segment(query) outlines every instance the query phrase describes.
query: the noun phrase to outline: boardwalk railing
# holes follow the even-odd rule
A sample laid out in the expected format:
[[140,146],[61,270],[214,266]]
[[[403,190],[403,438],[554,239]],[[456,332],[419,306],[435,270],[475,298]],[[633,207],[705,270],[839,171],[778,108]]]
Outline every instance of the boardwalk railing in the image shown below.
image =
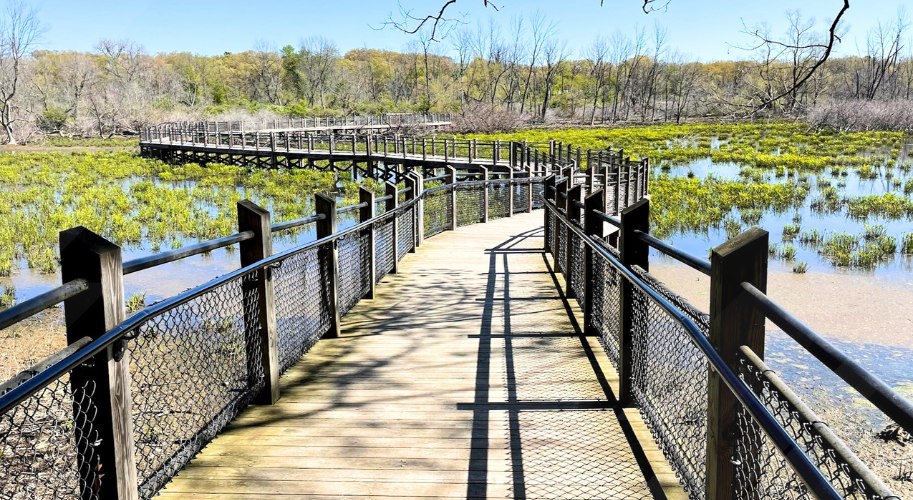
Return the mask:
[[453,115],[449,113],[388,113],[380,115],[350,115],[335,117],[309,117],[253,121],[202,121],[194,122],[186,121],[161,123],[142,128],[140,132],[140,140],[147,140],[152,137],[180,133],[215,134],[222,132],[297,130],[306,130],[315,131],[322,130],[365,129],[381,130],[391,128],[402,128],[425,127],[437,128],[449,126],[453,121]]
[[[767,272],[767,232],[753,229],[715,248],[709,261],[686,254],[649,235],[649,199],[640,200],[624,209],[618,218],[606,213],[603,189],[586,193],[584,185],[571,185],[566,178],[546,178],[545,218],[546,249],[554,256],[554,268],[565,276],[568,297],[575,297],[583,310],[585,332],[598,337],[619,374],[619,400],[639,409],[653,436],[692,498],[897,498],[764,361],[764,319],[770,319],[906,431],[913,431],[913,405],[783,310],[765,295]],[[649,274],[649,252],[652,247],[710,276],[710,314],[700,311]],[[607,224],[618,229],[607,235]]]

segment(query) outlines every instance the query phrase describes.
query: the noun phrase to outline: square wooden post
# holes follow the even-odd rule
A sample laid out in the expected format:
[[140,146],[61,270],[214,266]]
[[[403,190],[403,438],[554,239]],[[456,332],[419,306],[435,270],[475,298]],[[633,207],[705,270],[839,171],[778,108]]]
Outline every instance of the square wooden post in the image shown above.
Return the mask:
[[[249,375],[262,371],[264,378],[264,388],[255,398],[254,402],[258,404],[273,404],[280,398],[279,382],[280,368],[278,358],[274,289],[271,270],[267,268],[257,271],[256,281],[245,283],[245,293],[249,287],[257,291],[256,297],[250,298],[248,292],[244,294],[244,311],[257,311],[257,317],[245,318]],[[240,254],[241,266],[245,267],[270,256],[272,252],[270,213],[247,199],[237,202],[238,222],[239,231],[252,231],[255,237],[240,243]]]
[[[586,335],[598,335],[593,327],[592,322],[594,303],[595,267],[596,258],[593,249],[585,244],[584,251],[584,295],[585,299],[584,316],[584,330]],[[604,223],[602,219],[596,217],[595,212],[605,210],[605,190],[599,189],[586,197],[584,201],[584,230],[587,235],[599,239],[604,239]]]
[[[398,271],[399,252],[398,247],[399,232],[398,215],[391,218],[392,230],[392,242],[393,264],[393,268],[390,273],[395,275]],[[396,210],[399,204],[397,189],[397,184],[388,181],[385,185],[385,195],[391,197],[385,201],[385,212],[392,212]]]
[[424,238],[424,199],[423,195],[424,191],[424,176],[418,171],[413,171],[411,174],[415,180],[416,191],[414,191],[418,200],[415,206],[415,222],[416,246],[419,247],[423,244]]
[[489,171],[486,167],[480,166],[481,177],[482,181],[482,214],[479,222],[485,223],[489,222],[490,190],[494,187],[490,182],[489,175]]
[[514,193],[515,189],[514,180],[514,172],[512,168],[508,168],[507,178],[508,198],[508,217],[512,217],[514,212]]
[[[550,209],[547,203],[545,203],[543,212],[544,218],[544,248],[548,251],[554,254],[555,250],[551,243],[553,235],[552,236],[549,220]],[[552,174],[543,179],[543,196],[545,200],[549,200],[556,203],[556,176]],[[530,184],[530,193],[532,190],[532,184]]]
[[[448,176],[446,182],[451,185],[450,196],[451,213],[450,230],[456,230],[458,222],[457,211],[457,200],[456,177],[456,169],[448,165],[445,169],[445,174]],[[446,143],[445,145],[445,151],[446,149]]]
[[[555,189],[555,203],[559,211],[567,212],[567,199],[566,194],[568,190],[569,180],[566,176],[561,181],[556,184]],[[552,236],[551,248],[553,249],[553,263],[557,273],[559,270],[558,261],[559,251],[558,246],[561,223],[556,220],[555,230]]]
[[[738,353],[742,345],[748,346],[763,360],[765,347],[765,315],[755,307],[740,284],[746,281],[762,292],[767,292],[768,247],[769,237],[768,232],[757,228],[752,228],[713,249],[711,253],[710,316],[710,341],[730,369],[739,374]],[[707,468],[706,485],[707,499],[722,500],[735,498],[735,467],[731,459],[735,449],[738,430],[737,413],[740,403],[714,370],[710,369],[708,383]]]
[[[134,448],[130,363],[130,353],[126,350],[125,341],[117,341],[94,357],[92,362],[83,364],[72,371],[70,377],[72,392],[90,400],[96,411],[91,435],[84,435],[85,428],[74,424],[76,442],[97,443],[93,453],[77,453],[77,470],[92,471],[103,479],[99,484],[82,484],[79,489],[84,498],[112,498],[133,500],[139,498]],[[86,336],[96,339],[122,322],[126,317],[124,296],[121,248],[82,226],[60,232],[60,248],[62,283],[83,278],[88,284],[88,290],[64,301],[64,311],[68,345]],[[85,419],[74,402],[74,423]],[[87,386],[94,386],[94,390],[82,391]]]
[[527,208],[526,212],[531,213],[533,209],[533,203],[534,199],[533,192],[533,168],[529,166],[525,167],[528,186],[527,193]]
[[[415,172],[409,172],[404,178],[404,182],[405,186],[408,190],[405,197],[405,202],[410,202],[419,196],[421,181],[418,181],[415,176]],[[417,204],[413,204],[412,208],[410,208],[410,216],[412,220],[412,234],[410,235],[412,242],[411,248],[408,251],[408,253],[415,253],[417,245],[417,221],[416,223]]]
[[[569,299],[576,297],[576,291],[571,287],[573,259],[574,255],[575,239],[573,231],[569,228],[567,231],[565,242],[566,246],[565,251],[566,295]],[[567,196],[566,214],[571,221],[580,224],[582,210],[574,202],[583,202],[583,185],[576,185],[568,191]]]
[[[323,275],[321,281],[327,285],[325,298],[330,320],[330,325],[325,337],[330,338],[338,338],[340,334],[340,315],[338,305],[338,254],[336,241],[320,246],[319,255]],[[316,224],[317,239],[325,238],[335,233],[337,229],[336,202],[334,198],[319,193],[314,196],[316,213],[323,216]]]
[[[363,230],[368,237],[368,261],[369,279],[370,287],[364,298],[374,299],[375,293],[375,289],[376,263],[375,259],[376,253],[376,235],[373,226]],[[359,204],[367,203],[367,205],[359,209],[359,222],[362,223],[374,218],[376,211],[375,194],[373,190],[363,187],[359,187]]]
[[[638,302],[634,286],[628,280],[621,280],[620,316],[621,322],[620,328],[619,365],[619,402],[623,405],[630,405],[632,401],[632,385],[633,367],[632,360],[634,324],[636,319],[635,308],[645,306]],[[649,233],[649,216],[650,208],[649,199],[643,199],[624,209],[621,213],[621,224],[619,240],[619,250],[621,263],[629,269],[637,266],[645,270],[649,271],[649,246],[637,237],[635,231]]]

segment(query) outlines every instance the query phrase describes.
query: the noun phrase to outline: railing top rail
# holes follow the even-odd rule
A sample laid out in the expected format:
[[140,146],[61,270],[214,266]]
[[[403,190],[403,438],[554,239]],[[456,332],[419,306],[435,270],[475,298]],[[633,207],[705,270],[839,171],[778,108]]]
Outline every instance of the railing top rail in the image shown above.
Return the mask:
[[41,312],[62,302],[83,292],[89,288],[86,280],[78,279],[63,284],[50,290],[8,308],[0,312],[0,330],[1,330]]
[[795,317],[751,284],[744,281],[741,286],[753,302],[767,317],[829,369],[861,394],[866,399],[899,425],[907,432],[913,434],[913,404],[883,381],[867,370]]

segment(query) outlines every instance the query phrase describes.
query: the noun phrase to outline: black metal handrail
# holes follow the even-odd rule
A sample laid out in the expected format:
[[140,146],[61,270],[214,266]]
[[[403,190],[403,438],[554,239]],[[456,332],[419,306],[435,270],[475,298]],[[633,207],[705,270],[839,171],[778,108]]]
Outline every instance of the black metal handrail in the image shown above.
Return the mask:
[[289,229],[316,222],[325,218],[325,214],[316,214],[314,215],[275,224],[271,226],[271,232],[277,232]]
[[913,404],[884,382],[861,366],[833,345],[780,306],[751,284],[744,281],[741,286],[754,303],[767,317],[829,369],[861,394],[866,400],[870,402],[909,433],[913,434]]
[[598,219],[611,224],[617,228],[621,228],[621,222],[619,218],[612,216],[600,211],[594,211],[587,214],[588,215],[592,214]]
[[651,247],[709,276],[711,272],[711,266],[709,261],[699,258],[681,250],[645,232],[635,229],[634,234],[637,238]]
[[437,176],[424,178],[422,182],[430,182],[449,179],[450,178],[450,174],[444,174]]
[[208,252],[254,238],[255,235],[253,231],[245,231],[224,237],[206,241],[173,250],[150,255],[131,260],[123,263],[123,274],[126,275],[175,261],[192,256]]
[[78,279],[63,284],[50,290],[8,308],[0,312],[0,330],[4,329],[18,322],[28,318],[60,303],[83,292],[88,289],[88,285],[86,281],[82,279]]
[[674,320],[683,327],[692,343],[700,350],[712,368],[771,440],[810,491],[819,498],[838,499],[842,498],[829,481],[797,445],[747,385],[728,366],[697,325],[682,311],[668,301],[658,292],[643,281],[600,244],[596,243],[578,224],[574,223],[550,200],[546,199],[544,205],[588,246],[605,259],[629,281],[653,300]]

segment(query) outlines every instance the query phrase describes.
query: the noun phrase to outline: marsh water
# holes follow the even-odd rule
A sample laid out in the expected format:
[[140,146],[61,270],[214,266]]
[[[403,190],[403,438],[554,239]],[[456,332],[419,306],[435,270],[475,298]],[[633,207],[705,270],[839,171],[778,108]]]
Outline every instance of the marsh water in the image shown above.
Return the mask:
[[[900,240],[903,234],[913,233],[913,221],[906,217],[898,219],[876,216],[870,216],[865,219],[850,217],[845,209],[829,212],[814,209],[812,205],[822,190],[821,180],[833,187],[837,182],[833,176],[823,172],[802,175],[810,191],[801,207],[780,212],[766,210],[757,225],[769,232],[771,243],[792,243],[796,250],[795,260],[808,263],[808,269],[841,274],[858,274],[913,285],[913,255],[898,254],[873,269],[852,269],[835,266],[819,253],[813,246],[801,244],[797,238],[784,240],[782,236],[784,227],[798,219],[803,231],[815,229],[823,234],[844,233],[859,234],[863,232],[866,224],[884,226],[887,234]],[[845,177],[838,177],[844,185],[837,188],[841,196],[854,197],[898,192],[899,188],[892,183],[895,178],[904,182],[913,178],[913,174],[903,174],[882,166],[877,172],[877,179],[863,179],[855,171],[849,171]],[[671,176],[690,177],[705,179],[710,176],[723,180],[743,180],[742,174],[744,167],[734,163],[717,163],[706,158],[669,167],[661,172]],[[709,227],[703,232],[690,232],[671,235],[666,240],[695,255],[707,255],[710,248],[727,241],[727,231],[721,227]],[[791,271],[793,263],[771,257],[770,269]],[[796,178],[777,178],[771,170],[765,176],[764,183],[798,183]],[[736,220],[740,217],[737,209],[731,214]]]

